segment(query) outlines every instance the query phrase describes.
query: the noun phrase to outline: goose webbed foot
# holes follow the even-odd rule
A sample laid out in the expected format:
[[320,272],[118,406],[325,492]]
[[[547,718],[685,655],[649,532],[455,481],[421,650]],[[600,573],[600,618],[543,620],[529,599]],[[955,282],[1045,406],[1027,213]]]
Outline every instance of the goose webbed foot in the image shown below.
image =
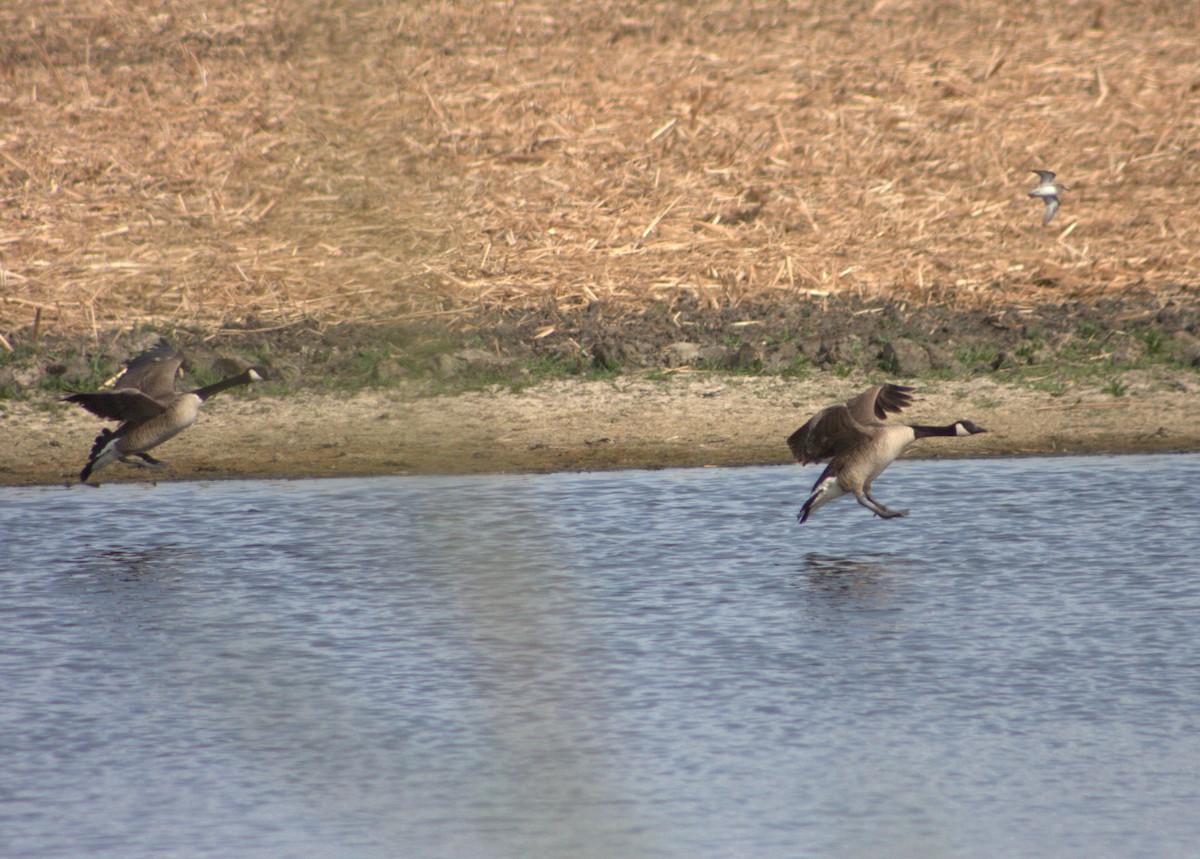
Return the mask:
[[890,509],[873,498],[869,493],[864,491],[862,495],[856,499],[860,504],[870,510],[877,516],[883,519],[891,519],[907,516],[909,511],[907,509],[899,510]]
[[[166,461],[160,460],[146,453],[135,453],[122,458],[122,462],[140,467],[165,468],[170,464]],[[137,457],[137,459],[132,458]]]
[[864,494],[868,500],[883,512],[881,516],[886,519],[903,517],[908,515],[909,509],[896,509],[894,510],[879,502],[871,495],[869,487],[864,487]]

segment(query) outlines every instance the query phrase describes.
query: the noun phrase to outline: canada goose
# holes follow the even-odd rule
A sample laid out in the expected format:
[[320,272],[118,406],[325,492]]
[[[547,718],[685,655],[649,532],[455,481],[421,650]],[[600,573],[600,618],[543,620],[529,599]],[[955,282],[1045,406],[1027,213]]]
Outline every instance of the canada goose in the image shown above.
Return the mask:
[[987,431],[966,419],[944,426],[885,424],[888,413],[898,413],[911,405],[913,388],[894,384],[884,384],[869,388],[842,405],[831,406],[820,411],[787,439],[788,447],[802,465],[830,458],[829,464],[814,485],[797,518],[802,524],[817,509],[841,495],[852,492],[859,503],[880,517],[888,519],[907,515],[908,510],[891,510],[872,497],[870,484],[916,439],[934,436],[966,436]]
[[88,461],[80,474],[80,481],[85,483],[92,474],[118,460],[127,464],[160,466],[167,464],[146,453],[194,424],[204,400],[220,391],[236,386],[264,380],[268,376],[262,368],[252,367],[239,374],[189,392],[175,393],[174,382],[184,360],[180,352],[168,345],[161,345],[135,356],[116,380],[112,390],[71,394],[64,401],[76,403],[101,418],[121,421],[115,431],[106,428],[97,436]]
[[1043,226],[1048,225],[1051,220],[1059,209],[1060,203],[1058,195],[1061,190],[1071,190],[1064,184],[1055,184],[1055,173],[1047,170],[1032,170],[1039,178],[1039,184],[1027,193],[1029,197],[1041,198],[1045,204],[1045,211],[1043,217]]

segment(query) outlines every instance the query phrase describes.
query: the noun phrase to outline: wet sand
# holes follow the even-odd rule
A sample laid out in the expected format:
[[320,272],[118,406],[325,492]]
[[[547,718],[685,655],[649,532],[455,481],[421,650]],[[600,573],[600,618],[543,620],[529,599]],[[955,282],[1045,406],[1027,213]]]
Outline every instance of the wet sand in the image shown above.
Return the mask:
[[[157,470],[117,464],[99,473],[100,482],[250,478],[301,478],[372,475],[501,473],[683,466],[736,466],[791,462],[784,438],[816,410],[847,398],[878,378],[838,378],[825,374],[806,380],[679,373],[666,381],[627,376],[610,381],[552,381],[516,393],[500,389],[449,396],[421,397],[406,388],[369,389],[343,395],[297,391],[283,395],[225,394],[208,404],[195,426],[154,451],[170,465]],[[1132,378],[1123,396],[1112,396],[1089,386],[1055,395],[981,379],[919,383],[916,403],[903,417],[912,423],[943,423],[967,417],[990,431],[967,439],[928,439],[910,448],[908,456],[972,456],[1200,451],[1200,383],[1193,372],[1170,377]],[[73,484],[102,422],[80,410],[40,401],[0,403],[0,424],[6,439],[0,458],[0,485]]]

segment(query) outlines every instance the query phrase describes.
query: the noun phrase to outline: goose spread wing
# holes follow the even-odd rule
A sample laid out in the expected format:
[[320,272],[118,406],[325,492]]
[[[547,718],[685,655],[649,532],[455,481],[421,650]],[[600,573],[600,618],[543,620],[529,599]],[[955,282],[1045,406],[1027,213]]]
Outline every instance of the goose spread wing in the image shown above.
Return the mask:
[[878,420],[886,420],[888,413],[898,413],[912,404],[911,393],[915,388],[888,383],[871,387],[849,400],[846,405],[854,419],[863,424],[868,424]]
[[125,389],[134,389],[143,393],[155,400],[166,402],[175,395],[174,385],[176,375],[184,360],[182,353],[172,347],[164,344],[145,351],[134,357],[127,365],[126,369],[114,384],[114,391]]
[[832,457],[845,448],[870,439],[870,430],[856,419],[846,404],[825,408],[787,438],[787,443],[795,458],[803,465]]
[[142,391],[127,388],[119,390],[82,393],[75,393],[65,398],[66,401],[78,404],[98,417],[130,423],[139,423],[161,414],[165,409],[165,405]]

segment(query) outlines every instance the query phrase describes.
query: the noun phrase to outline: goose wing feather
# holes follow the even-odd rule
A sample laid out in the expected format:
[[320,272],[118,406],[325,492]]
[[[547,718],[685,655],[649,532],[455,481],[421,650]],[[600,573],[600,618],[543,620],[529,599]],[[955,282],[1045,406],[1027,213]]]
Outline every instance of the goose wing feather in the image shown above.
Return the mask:
[[78,393],[73,394],[65,398],[66,402],[76,403],[98,417],[130,423],[139,423],[157,416],[165,410],[165,405],[142,391],[131,389],[122,390]]
[[845,404],[826,408],[813,417],[788,438],[787,443],[796,459],[804,465],[833,457],[851,447],[870,440],[872,434],[871,427],[886,419],[889,413],[898,413],[912,404],[912,387],[888,383],[871,387],[852,398]]
[[139,391],[155,400],[166,402],[175,396],[175,378],[184,360],[182,353],[170,346],[163,344],[143,352],[131,359],[123,373],[119,376],[114,384],[114,390],[131,389]]
[[813,417],[788,438],[787,443],[795,458],[803,465],[833,457],[847,447],[866,441],[871,437],[869,428],[855,418],[848,406],[840,405],[826,408]]
[[853,417],[862,424],[868,424],[878,420],[886,420],[888,413],[898,413],[912,404],[912,387],[887,383],[887,384],[872,386],[848,401],[846,405]]

